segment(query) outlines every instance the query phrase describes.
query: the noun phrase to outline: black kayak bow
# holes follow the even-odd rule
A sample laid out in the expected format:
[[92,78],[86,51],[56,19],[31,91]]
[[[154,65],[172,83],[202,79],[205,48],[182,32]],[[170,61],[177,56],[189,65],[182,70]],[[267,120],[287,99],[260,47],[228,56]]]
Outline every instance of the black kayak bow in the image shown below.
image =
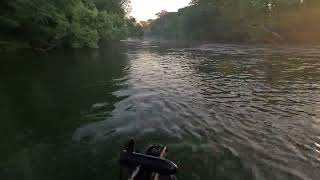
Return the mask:
[[166,146],[154,145],[150,146],[147,150],[145,154],[134,152],[134,147],[135,143],[134,140],[130,140],[126,148],[120,153],[120,157],[119,161],[121,168],[121,180],[123,180],[123,173],[122,168],[127,168],[128,172],[126,180],[160,180],[165,179],[172,180],[177,179],[173,176],[177,173],[178,168],[176,164],[171,161],[164,158],[167,148]]

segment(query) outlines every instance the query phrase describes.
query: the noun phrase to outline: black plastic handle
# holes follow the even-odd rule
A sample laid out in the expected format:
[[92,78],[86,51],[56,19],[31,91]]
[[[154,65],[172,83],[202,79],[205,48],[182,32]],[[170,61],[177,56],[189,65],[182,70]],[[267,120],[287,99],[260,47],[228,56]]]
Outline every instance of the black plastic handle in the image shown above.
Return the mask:
[[177,173],[177,169],[178,169],[177,165],[171,161],[148,155],[132,152],[123,151],[120,155],[120,165],[124,166],[133,167],[141,166],[144,170],[157,173],[161,175],[173,175]]

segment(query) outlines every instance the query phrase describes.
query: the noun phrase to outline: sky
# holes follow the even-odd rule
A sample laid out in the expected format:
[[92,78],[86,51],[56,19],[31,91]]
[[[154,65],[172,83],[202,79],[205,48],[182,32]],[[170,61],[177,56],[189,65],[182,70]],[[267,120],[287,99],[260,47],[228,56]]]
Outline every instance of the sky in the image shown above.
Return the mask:
[[161,11],[161,10],[165,10],[169,12],[173,12],[178,10],[178,9],[189,5],[190,0],[131,0],[131,3],[132,11],[129,15],[135,17],[138,21],[152,19],[156,18],[155,14]]

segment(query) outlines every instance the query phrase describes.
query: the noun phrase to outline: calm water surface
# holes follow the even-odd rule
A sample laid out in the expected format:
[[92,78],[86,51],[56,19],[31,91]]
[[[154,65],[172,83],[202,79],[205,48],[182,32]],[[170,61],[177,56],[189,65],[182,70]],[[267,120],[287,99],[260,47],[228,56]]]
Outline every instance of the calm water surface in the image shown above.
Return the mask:
[[320,175],[320,47],[282,47],[225,45],[221,44],[186,47],[169,44],[159,44],[144,42],[125,42],[104,47],[97,50],[58,51],[46,54],[37,54],[28,52],[0,55],[0,179],[41,180],[68,180],[72,179],[87,180],[118,179],[119,175],[117,160],[121,146],[130,138],[135,138],[141,149],[152,143],[163,143],[169,146],[169,157],[179,165],[179,179],[187,180],[236,179],[290,179],[317,180]]

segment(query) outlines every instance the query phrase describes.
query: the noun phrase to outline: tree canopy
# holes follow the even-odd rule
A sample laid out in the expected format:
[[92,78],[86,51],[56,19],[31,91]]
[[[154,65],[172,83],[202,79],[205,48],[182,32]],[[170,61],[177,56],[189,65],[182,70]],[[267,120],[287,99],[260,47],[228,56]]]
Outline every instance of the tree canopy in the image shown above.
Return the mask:
[[125,38],[128,34],[126,15],[130,8],[129,1],[125,0],[39,0],[1,0],[0,5],[0,48],[2,43],[19,43],[40,50],[46,50],[58,46],[63,46],[76,48],[87,47],[97,47],[100,40],[117,40]]
[[177,12],[171,12],[160,16],[149,25],[149,34],[163,37],[172,38],[172,37],[190,40],[205,40],[229,42],[271,42],[320,43],[320,37],[318,34],[320,27],[318,20],[320,13],[320,1],[316,0],[226,0],[192,0],[190,6],[181,9]]

